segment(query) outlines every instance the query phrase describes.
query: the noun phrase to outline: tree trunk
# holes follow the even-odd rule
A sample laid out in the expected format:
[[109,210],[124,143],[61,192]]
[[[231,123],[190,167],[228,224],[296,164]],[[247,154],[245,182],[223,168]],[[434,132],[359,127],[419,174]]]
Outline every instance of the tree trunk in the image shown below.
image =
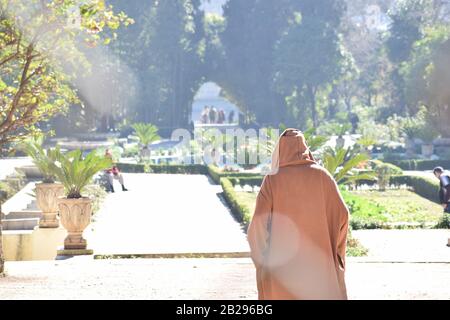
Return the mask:
[[4,260],[2,244],[2,217],[1,206],[1,202],[0,205],[0,276],[3,274],[4,270]]
[[367,96],[367,105],[368,107],[372,107],[372,93],[369,89]]
[[346,106],[347,112],[350,113],[352,112],[352,95],[350,94],[345,94],[344,98],[345,102],[344,102]]
[[316,89],[312,86],[309,87],[310,102],[311,106],[311,110],[313,125],[315,127],[317,127],[318,123],[317,114],[317,108],[316,93]]

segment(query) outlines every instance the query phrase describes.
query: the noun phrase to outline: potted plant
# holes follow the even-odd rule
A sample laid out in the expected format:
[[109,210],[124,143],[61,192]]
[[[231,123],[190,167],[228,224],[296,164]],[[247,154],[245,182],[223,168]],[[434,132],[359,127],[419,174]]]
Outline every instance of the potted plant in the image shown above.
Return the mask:
[[415,144],[414,139],[419,136],[420,128],[419,123],[413,118],[408,118],[401,129],[405,136],[405,145],[406,153],[407,157],[411,157],[414,153],[415,148]]
[[158,134],[158,128],[152,124],[140,123],[136,123],[131,126],[135,130],[135,134],[138,138],[142,148],[140,153],[141,159],[149,159],[151,155],[151,151],[149,148],[149,144],[162,138]]
[[51,167],[54,161],[54,151],[50,150],[45,150],[42,145],[43,143],[43,136],[38,136],[27,140],[23,143],[22,148],[25,153],[32,158],[34,164],[39,170],[43,177],[42,182],[36,183],[35,188],[36,200],[38,208],[43,212],[39,224],[39,228],[59,228],[59,222],[57,217],[58,209],[57,199],[64,194],[64,186],[60,183],[56,183],[56,177],[51,170]]
[[438,132],[431,126],[424,125],[420,130],[418,133],[418,137],[422,140],[421,151],[422,149],[422,155],[427,158],[429,158],[433,155],[434,151],[434,147],[433,142],[438,136]]
[[385,163],[379,160],[372,160],[371,162],[373,170],[376,173],[377,177],[378,187],[379,191],[386,191],[387,187],[389,187],[390,180],[391,176],[396,175],[400,175],[403,173],[401,168],[389,163]]
[[81,150],[72,151],[65,154],[61,153],[58,148],[55,152],[55,161],[51,168],[52,171],[62,183],[64,186],[66,196],[58,198],[58,206],[60,214],[61,223],[68,233],[67,237],[64,241],[64,250],[83,250],[87,248],[87,242],[82,236],[84,230],[90,224],[92,212],[92,199],[82,196],[83,189],[88,185],[95,174],[112,166],[111,159],[98,155],[94,150],[83,159]]

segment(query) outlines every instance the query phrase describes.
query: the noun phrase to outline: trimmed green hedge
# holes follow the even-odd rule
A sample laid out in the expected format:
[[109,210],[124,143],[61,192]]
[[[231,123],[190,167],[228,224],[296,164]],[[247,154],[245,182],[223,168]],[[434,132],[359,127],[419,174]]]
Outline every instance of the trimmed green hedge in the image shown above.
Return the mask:
[[145,166],[144,164],[140,164],[122,163],[117,163],[116,165],[119,169],[121,172],[128,173],[144,173],[145,171]]
[[208,173],[207,170],[206,166],[202,165],[150,165],[149,168],[149,172],[156,173],[177,174],[201,174],[205,175]]
[[263,179],[263,177],[262,176],[258,177],[252,177],[246,176],[244,177],[227,177],[227,178],[232,184],[234,186],[238,185],[243,186],[247,185],[254,186],[261,186]]
[[233,178],[252,177],[258,177],[262,179],[262,175],[258,173],[253,173],[233,172],[224,172],[220,171],[220,169],[213,165],[208,165],[207,169],[210,176],[213,180],[215,182],[219,184],[220,184],[220,179],[223,178],[230,178],[235,177]]
[[413,191],[419,195],[431,201],[439,202],[439,182],[428,178],[419,176],[411,175],[404,175],[400,176],[392,176],[390,180],[392,184],[397,185],[401,185],[405,184],[413,188]]
[[199,164],[187,165],[151,165],[127,163],[117,163],[117,167],[124,173],[154,173],[177,174],[198,174],[209,175],[213,181],[220,185],[220,178],[237,178],[241,181],[245,181],[245,184],[256,185],[260,185],[264,176],[258,173],[228,172],[222,172],[215,166],[211,165],[207,166]]
[[228,178],[220,178],[220,182],[223,192],[225,199],[232,212],[240,222],[243,222],[247,227],[250,222],[251,218],[250,210],[247,206],[240,203],[239,202],[236,197],[236,193],[233,185]]
[[117,166],[122,172],[129,173],[154,173],[177,174],[204,174],[204,175],[208,174],[208,170],[207,170],[206,166],[202,165],[154,165],[136,164],[124,163],[118,163]]
[[444,169],[450,169],[450,160],[429,160],[418,159],[414,160],[394,160],[386,161],[397,166],[404,170],[411,170],[415,171],[415,170],[419,171],[426,170],[433,170],[435,167],[440,166],[444,167]]

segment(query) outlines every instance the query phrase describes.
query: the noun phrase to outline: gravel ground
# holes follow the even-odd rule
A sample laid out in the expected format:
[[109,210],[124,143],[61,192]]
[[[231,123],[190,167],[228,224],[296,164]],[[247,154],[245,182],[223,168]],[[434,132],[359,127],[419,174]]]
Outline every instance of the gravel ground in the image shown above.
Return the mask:
[[[1,299],[210,299],[257,299],[254,270],[251,260],[246,258],[230,259],[136,259],[114,260],[93,260],[89,258],[75,258],[62,261],[24,262],[6,262],[7,276],[0,279],[0,291]],[[348,260],[347,277],[347,286],[350,299],[450,299],[450,264],[440,263],[366,263],[356,258]]]
[[446,229],[415,229],[411,230],[358,230],[352,231],[352,235],[360,241],[362,245],[369,249],[367,260],[379,262],[446,262],[450,263],[450,249],[447,245],[450,234],[450,230]]

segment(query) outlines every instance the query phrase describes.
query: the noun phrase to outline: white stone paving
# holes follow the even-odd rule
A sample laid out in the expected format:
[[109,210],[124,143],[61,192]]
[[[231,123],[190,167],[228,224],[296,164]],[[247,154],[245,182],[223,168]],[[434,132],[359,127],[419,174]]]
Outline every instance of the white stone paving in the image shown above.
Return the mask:
[[245,235],[239,223],[233,218],[228,209],[221,201],[217,195],[220,191],[220,187],[211,184],[206,176],[202,175],[137,174],[125,174],[125,181],[129,192],[122,192],[118,182],[115,186],[116,193],[108,195],[100,211],[95,215],[95,220],[84,234],[96,254],[148,254],[171,253],[211,253],[234,252],[249,252],[249,247]]

